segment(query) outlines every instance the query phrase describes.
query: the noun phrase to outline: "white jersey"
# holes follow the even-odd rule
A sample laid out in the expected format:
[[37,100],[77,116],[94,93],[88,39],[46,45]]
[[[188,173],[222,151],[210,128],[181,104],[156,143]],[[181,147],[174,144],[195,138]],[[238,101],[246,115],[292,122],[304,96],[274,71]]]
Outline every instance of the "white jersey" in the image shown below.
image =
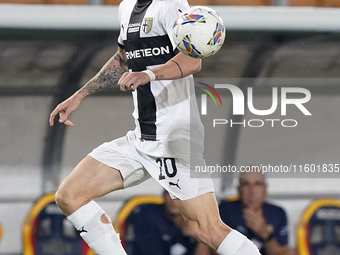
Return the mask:
[[[155,140],[194,139],[199,141],[203,141],[203,126],[201,122],[197,106],[194,88],[194,83],[192,75],[180,79],[172,80],[153,81],[147,84],[140,86],[133,92],[134,106],[135,107],[133,115],[135,119],[136,127],[135,131],[138,137],[148,140]],[[154,68],[165,63],[178,53],[171,36],[174,22],[178,15],[189,7],[187,1],[183,0],[123,0],[119,7],[119,17],[121,29],[118,41],[120,47],[125,49],[127,59],[129,68],[133,71],[141,71]]]

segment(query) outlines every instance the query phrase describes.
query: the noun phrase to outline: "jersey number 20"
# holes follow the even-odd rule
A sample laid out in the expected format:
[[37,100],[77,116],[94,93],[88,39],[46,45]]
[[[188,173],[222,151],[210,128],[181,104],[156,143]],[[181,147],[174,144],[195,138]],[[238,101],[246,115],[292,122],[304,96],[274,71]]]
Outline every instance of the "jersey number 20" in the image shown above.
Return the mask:
[[[163,174],[163,167],[165,172],[165,173],[169,178],[176,176],[177,172],[176,164],[175,163],[175,159],[173,158],[166,158],[160,159],[162,158],[157,158],[156,161],[159,165],[160,172],[159,179],[160,180],[166,179],[165,178],[165,176]],[[169,165],[170,165],[172,169],[170,173],[169,169]]]

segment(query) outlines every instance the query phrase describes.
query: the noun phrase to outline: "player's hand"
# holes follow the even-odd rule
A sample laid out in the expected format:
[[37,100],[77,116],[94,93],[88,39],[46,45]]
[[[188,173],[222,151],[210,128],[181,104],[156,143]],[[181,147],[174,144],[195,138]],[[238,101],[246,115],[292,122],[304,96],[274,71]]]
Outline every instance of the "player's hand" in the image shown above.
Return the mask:
[[149,82],[150,80],[149,76],[146,73],[142,72],[125,72],[122,76],[118,82],[121,91],[125,91],[132,90],[132,91],[136,90],[138,86],[143,85]]
[[75,94],[69,98],[58,105],[52,112],[49,119],[50,126],[54,126],[54,119],[59,113],[59,122],[71,127],[75,126],[74,125],[70,119],[70,114],[76,110],[80,104],[82,98],[79,95]]
[[250,208],[245,208],[243,211],[243,217],[247,226],[258,235],[263,238],[265,239],[270,234],[267,228],[267,225],[264,217],[261,211],[256,211]]

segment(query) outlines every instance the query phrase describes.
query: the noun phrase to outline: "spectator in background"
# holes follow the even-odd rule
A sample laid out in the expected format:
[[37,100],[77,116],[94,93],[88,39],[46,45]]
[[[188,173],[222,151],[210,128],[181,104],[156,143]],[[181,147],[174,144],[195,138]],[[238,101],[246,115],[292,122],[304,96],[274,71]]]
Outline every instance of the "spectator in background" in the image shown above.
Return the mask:
[[172,199],[170,197],[167,191],[163,191],[164,204],[141,204],[136,207],[125,220],[125,229],[122,233],[121,239],[124,244],[127,254],[132,255],[189,255],[193,254],[197,243],[191,232],[189,227],[184,220]]
[[[247,166],[248,169],[252,168],[253,172],[244,172],[240,174],[238,188],[239,199],[231,201],[225,200],[220,203],[219,208],[222,221],[232,228],[237,230],[246,236],[258,247],[262,255],[294,255],[296,254],[294,250],[288,247],[288,237],[287,218],[284,209],[278,206],[265,202],[265,199],[267,191],[267,184],[265,180],[265,177],[258,167],[254,166]],[[196,255],[213,254],[211,249],[204,245],[200,244],[197,251]]]

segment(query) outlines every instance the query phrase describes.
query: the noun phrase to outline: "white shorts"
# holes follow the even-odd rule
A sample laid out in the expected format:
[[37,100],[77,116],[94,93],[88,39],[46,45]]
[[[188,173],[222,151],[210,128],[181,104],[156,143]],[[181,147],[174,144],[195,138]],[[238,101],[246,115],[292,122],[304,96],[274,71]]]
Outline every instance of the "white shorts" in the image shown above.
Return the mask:
[[[190,146],[188,142],[178,140],[171,142],[151,141],[139,139],[133,131],[129,131],[125,136],[103,144],[93,150],[89,155],[100,162],[120,171],[124,182],[124,188],[130,187],[138,184],[148,179],[152,176],[163,188],[167,190],[173,199],[177,198],[181,200],[186,200],[210,192],[214,192],[213,183],[209,175],[202,178],[202,176],[195,176],[190,173],[190,158],[192,161],[192,154],[190,157]],[[195,153],[197,161],[205,164],[201,153]]]

